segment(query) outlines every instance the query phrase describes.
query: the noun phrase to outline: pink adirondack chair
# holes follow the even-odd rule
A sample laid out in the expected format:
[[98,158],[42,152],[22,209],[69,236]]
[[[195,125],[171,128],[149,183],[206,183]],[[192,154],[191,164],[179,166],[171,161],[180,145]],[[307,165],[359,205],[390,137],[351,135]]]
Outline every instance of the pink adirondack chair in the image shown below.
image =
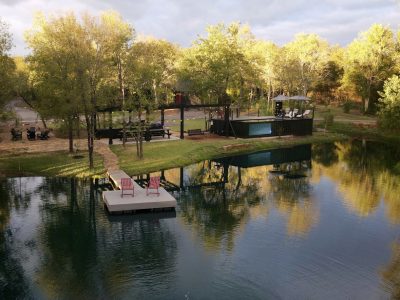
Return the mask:
[[124,191],[132,191],[132,194],[126,194],[125,192],[125,195],[132,195],[133,198],[134,194],[134,187],[133,182],[131,178],[121,178],[121,198],[123,197],[124,193]]
[[[153,194],[157,194],[158,197],[160,195],[159,191],[160,181],[160,177],[150,177],[150,179],[147,187],[146,188],[146,195]],[[155,190],[155,192],[151,192],[148,190]]]

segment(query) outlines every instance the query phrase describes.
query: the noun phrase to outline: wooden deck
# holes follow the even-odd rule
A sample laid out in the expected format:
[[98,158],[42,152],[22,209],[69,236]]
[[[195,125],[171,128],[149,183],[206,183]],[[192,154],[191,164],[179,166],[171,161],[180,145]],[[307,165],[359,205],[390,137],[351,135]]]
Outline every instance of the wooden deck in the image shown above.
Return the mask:
[[103,200],[105,205],[110,213],[119,213],[132,212],[142,210],[154,210],[171,209],[175,208],[177,204],[176,199],[163,188],[159,188],[160,195],[152,194],[146,195],[146,190],[134,181],[134,196],[128,195],[121,196],[120,186],[121,178],[130,178],[127,174],[121,170],[114,171],[109,171],[108,173],[110,180],[113,184],[116,190],[112,191],[103,191]]

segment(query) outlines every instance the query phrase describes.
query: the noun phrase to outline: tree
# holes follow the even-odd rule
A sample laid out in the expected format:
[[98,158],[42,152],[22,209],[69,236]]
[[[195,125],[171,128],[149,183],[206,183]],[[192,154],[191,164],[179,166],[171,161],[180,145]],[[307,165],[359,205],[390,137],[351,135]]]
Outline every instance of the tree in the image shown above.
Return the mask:
[[12,97],[13,93],[13,81],[15,69],[15,64],[13,60],[8,53],[11,49],[13,45],[12,42],[12,36],[10,32],[7,24],[0,19],[0,109],[2,109],[5,103]]
[[259,86],[261,89],[261,100],[263,101],[264,89],[267,93],[267,106],[270,110],[272,101],[271,100],[273,95],[278,88],[278,83],[277,78],[279,65],[277,63],[279,60],[280,52],[280,48],[272,42],[264,41],[257,41],[252,48],[253,58],[250,58],[250,60],[255,62],[255,69],[258,71],[254,73],[256,73],[258,78]]
[[[129,37],[129,26],[116,14],[112,12],[107,12],[98,17],[94,17],[86,14],[79,20],[72,13],[64,15],[51,17],[47,19],[41,15],[37,17],[33,29],[27,33],[27,43],[32,50],[32,54],[29,59],[30,67],[34,74],[35,78],[34,82],[47,106],[56,117],[64,116],[72,127],[72,119],[81,115],[85,117],[89,157],[89,166],[93,168],[94,136],[96,125],[96,110],[106,99],[100,98],[102,90],[110,84],[110,77],[117,75],[112,73],[113,67],[118,66],[118,58],[123,51],[121,47],[125,47],[125,42]],[[117,81],[121,88],[121,79]]]
[[398,132],[400,129],[400,76],[395,75],[385,81],[384,85],[383,92],[379,92],[380,97],[379,100],[379,110],[378,114],[379,118],[379,125],[383,128],[390,131]]
[[[52,17],[47,20],[43,15],[37,14],[33,28],[26,34],[26,39],[28,46],[32,49],[32,53],[28,58],[30,73],[26,75],[25,91],[22,84],[20,93],[28,104],[30,103],[41,115],[50,116],[54,118],[66,120],[69,134],[69,151],[73,152],[73,124],[74,118],[77,118],[82,111],[79,105],[80,83],[78,82],[77,69],[81,67],[83,51],[82,52],[81,42],[84,38],[85,32],[73,14],[69,14],[59,17]],[[22,71],[19,72],[22,83],[23,81],[23,76]]]
[[320,94],[323,98],[323,103],[330,103],[331,100],[335,98],[335,93],[341,84],[341,80],[343,76],[343,68],[338,62],[331,58],[326,62],[324,62],[322,68],[320,69],[318,74],[319,80],[316,81],[313,89],[315,93]]
[[344,84],[355,91],[362,101],[362,108],[364,113],[371,113],[375,112],[378,99],[378,91],[382,89],[383,82],[395,72],[395,42],[393,34],[390,28],[377,24],[373,24],[367,32],[361,33],[359,37],[348,46],[345,56],[344,80]]
[[239,23],[233,23],[228,26],[221,24],[207,27],[207,37],[196,40],[192,47],[183,52],[183,56],[180,62],[181,78],[191,83],[190,89],[198,95],[215,102],[215,99],[224,99],[226,94],[240,102],[244,93],[243,88],[245,85],[246,72],[251,69],[245,55],[245,47],[253,43],[254,39],[250,31],[249,27],[240,25]]
[[109,12],[101,16],[102,24],[104,29],[104,33],[108,38],[108,53],[111,65],[110,83],[113,83],[113,78],[117,79],[115,86],[118,86],[119,90],[119,98],[123,112],[123,146],[125,146],[126,137],[125,122],[125,78],[126,58],[134,36],[134,30],[131,25],[123,21],[120,15],[114,12]]
[[138,123],[136,136],[137,154],[138,158],[143,158],[143,147],[142,143],[143,139],[142,114],[144,110],[148,114],[153,109],[163,102],[165,103],[168,95],[172,93],[172,89],[174,85],[175,73],[175,59],[177,55],[177,48],[168,42],[160,40],[148,39],[134,44],[131,48],[127,57],[126,78],[126,86],[129,93],[129,99],[127,105],[137,112]]
[[297,66],[300,84],[298,93],[299,92],[306,95],[313,86],[319,79],[320,70],[323,68],[323,63],[327,61],[329,50],[329,46],[327,42],[315,34],[298,34],[293,42],[288,43],[285,47],[289,56]]

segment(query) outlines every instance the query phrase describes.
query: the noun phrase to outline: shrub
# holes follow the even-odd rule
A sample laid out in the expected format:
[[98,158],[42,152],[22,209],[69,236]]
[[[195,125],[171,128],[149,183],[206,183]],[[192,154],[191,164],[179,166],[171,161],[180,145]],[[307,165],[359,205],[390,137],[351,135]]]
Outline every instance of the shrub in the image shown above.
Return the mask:
[[334,122],[334,114],[328,108],[322,115],[323,117],[325,130],[330,126],[332,126]]
[[352,102],[348,100],[346,100],[343,104],[342,106],[344,114],[345,113],[349,113],[351,108],[353,107]]

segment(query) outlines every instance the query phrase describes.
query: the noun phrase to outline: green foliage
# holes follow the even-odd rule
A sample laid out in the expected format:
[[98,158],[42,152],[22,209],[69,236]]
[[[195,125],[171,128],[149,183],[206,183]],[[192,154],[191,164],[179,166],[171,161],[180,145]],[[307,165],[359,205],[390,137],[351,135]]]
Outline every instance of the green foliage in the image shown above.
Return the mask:
[[297,68],[297,73],[299,84],[296,86],[298,90],[295,92],[306,95],[312,86],[316,81],[326,65],[329,57],[329,46],[327,42],[314,34],[297,34],[295,40],[285,45],[285,48],[289,57],[292,62],[294,67]]
[[363,112],[374,112],[376,108],[376,103],[378,99],[378,92],[382,87],[384,81],[394,73],[395,69],[395,41],[393,33],[390,28],[375,24],[368,31],[363,33],[354,41],[350,44],[346,52],[345,58],[344,71],[345,71],[343,81],[345,86],[352,88],[355,92],[363,101]]
[[245,81],[250,75],[251,70],[250,63],[246,56],[251,54],[246,52],[246,49],[254,44],[255,40],[248,27],[242,26],[238,23],[233,23],[228,26],[221,24],[207,27],[207,37],[198,39],[190,48],[183,52],[183,55],[179,63],[181,80],[189,85],[189,89],[204,99],[211,99],[215,102],[219,99],[223,98],[226,94],[240,102],[244,96]]
[[349,113],[351,108],[353,107],[351,106],[353,106],[351,101],[350,100],[346,100],[342,105],[343,111],[345,113]]
[[379,123],[380,127],[386,130],[391,131],[398,132],[400,129],[400,76],[395,75],[385,81],[384,85],[383,92],[379,93],[381,97],[379,100],[380,105],[380,109],[378,114],[379,118]]
[[15,64],[11,57],[9,57],[8,53],[11,49],[13,45],[12,42],[12,36],[10,32],[7,24],[0,19],[0,109],[3,109],[4,104],[12,97],[14,90],[14,80]]
[[329,127],[333,125],[334,121],[334,114],[330,111],[332,110],[328,109],[321,113],[323,120],[325,130]]

